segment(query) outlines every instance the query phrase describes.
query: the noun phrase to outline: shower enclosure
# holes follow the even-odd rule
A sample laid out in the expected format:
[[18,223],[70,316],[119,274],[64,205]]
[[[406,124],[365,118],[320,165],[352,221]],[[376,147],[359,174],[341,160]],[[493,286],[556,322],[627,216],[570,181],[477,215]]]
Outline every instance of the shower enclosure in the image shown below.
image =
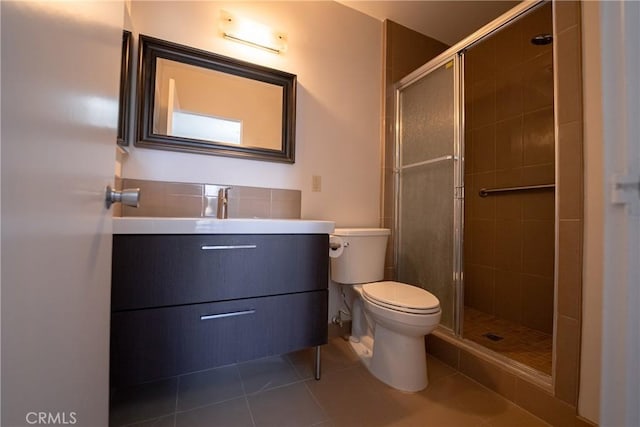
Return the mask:
[[523,8],[492,28],[482,30],[401,80],[396,89],[396,146],[394,171],[396,176],[395,258],[398,281],[420,285],[438,297],[442,307],[441,328],[472,345],[493,352],[505,361],[541,375],[551,375],[554,299],[555,153],[553,102],[552,24],[550,2],[542,2],[527,10]]
[[459,158],[459,148],[456,143],[458,127],[456,75],[458,68],[458,58],[454,56],[445,59],[428,73],[402,89],[398,98],[399,120],[396,151],[398,185],[398,234],[397,269],[398,279],[406,283],[429,284],[428,290],[440,300],[442,310],[441,325],[451,329],[457,325],[455,305],[458,281],[451,273],[460,271],[456,232],[460,226],[457,215],[460,209],[455,202],[460,199],[451,192],[460,187],[460,179],[456,162]]

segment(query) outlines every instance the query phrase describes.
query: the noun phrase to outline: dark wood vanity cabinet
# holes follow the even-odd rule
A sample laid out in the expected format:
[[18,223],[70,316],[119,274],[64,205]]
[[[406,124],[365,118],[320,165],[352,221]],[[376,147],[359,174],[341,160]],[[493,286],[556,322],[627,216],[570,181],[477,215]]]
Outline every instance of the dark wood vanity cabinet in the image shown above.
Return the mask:
[[114,234],[112,280],[111,350],[111,381],[114,386],[128,385],[257,358],[289,352],[327,343],[328,234],[256,235],[146,235]]

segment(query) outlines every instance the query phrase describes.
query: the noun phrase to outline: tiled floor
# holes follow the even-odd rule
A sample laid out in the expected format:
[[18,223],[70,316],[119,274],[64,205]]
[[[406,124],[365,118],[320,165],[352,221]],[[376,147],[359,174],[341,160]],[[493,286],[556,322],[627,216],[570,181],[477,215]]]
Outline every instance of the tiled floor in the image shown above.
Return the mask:
[[347,343],[338,337],[322,348],[323,374],[319,382],[312,378],[312,350],[204,371],[114,392],[112,396],[111,426],[131,425],[148,427],[243,426],[256,427],[267,426],[279,427],[290,426],[360,426],[364,427],[387,426],[535,427],[547,424],[435,359],[428,357],[429,387],[420,393],[408,394],[392,389],[375,379],[359,362]]
[[[463,337],[531,367],[546,374],[551,375],[552,365],[552,351],[553,339],[552,335],[531,329],[514,322],[496,317],[472,308],[464,306],[464,318]],[[486,337],[487,333],[495,334],[503,338],[502,340],[494,341]]]

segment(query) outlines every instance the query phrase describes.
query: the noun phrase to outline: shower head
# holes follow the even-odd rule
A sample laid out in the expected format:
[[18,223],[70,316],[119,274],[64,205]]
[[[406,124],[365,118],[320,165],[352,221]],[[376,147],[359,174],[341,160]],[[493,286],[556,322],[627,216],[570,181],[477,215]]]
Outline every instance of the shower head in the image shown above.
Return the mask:
[[551,44],[553,40],[553,36],[551,34],[543,33],[544,34],[539,34],[534,36],[531,40],[531,43],[535,45],[539,45],[539,46]]

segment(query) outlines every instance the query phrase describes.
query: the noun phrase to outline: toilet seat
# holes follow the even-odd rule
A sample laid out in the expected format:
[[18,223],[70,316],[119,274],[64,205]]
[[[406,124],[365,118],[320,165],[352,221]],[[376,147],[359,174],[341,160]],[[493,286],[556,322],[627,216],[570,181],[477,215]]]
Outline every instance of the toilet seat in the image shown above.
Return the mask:
[[439,299],[424,289],[402,283],[390,281],[384,281],[365,284],[362,287],[362,296],[372,303],[392,310],[414,314],[432,314],[440,312]]

